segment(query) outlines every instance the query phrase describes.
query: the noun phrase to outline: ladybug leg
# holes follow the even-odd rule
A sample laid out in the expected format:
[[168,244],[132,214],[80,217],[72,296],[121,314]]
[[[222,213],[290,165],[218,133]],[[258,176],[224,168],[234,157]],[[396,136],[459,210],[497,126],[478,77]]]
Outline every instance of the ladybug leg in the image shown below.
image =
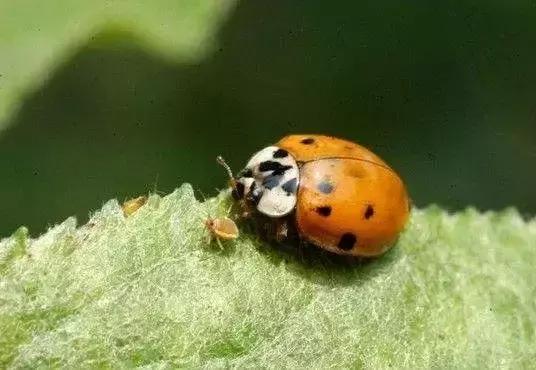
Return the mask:
[[275,234],[275,238],[277,242],[281,242],[288,238],[288,224],[286,219],[281,219],[283,220],[277,220]]
[[253,215],[253,211],[249,205],[243,200],[239,200],[238,203],[238,214],[235,214],[235,218],[242,219],[247,219],[252,217]]
[[303,263],[305,260],[305,250],[308,246],[308,242],[300,238],[298,243],[298,247],[297,250],[298,256]]

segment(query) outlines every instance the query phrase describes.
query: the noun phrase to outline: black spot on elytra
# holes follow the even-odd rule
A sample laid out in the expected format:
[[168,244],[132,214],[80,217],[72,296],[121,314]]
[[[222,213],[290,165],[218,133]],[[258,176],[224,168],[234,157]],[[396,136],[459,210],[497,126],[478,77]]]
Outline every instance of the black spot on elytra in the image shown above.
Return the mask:
[[280,175],[272,175],[274,174],[267,176],[263,181],[263,187],[267,188],[268,189],[272,189],[279,185],[281,181],[282,176]]
[[327,181],[323,181],[318,184],[317,185],[317,189],[321,192],[325,194],[330,194],[333,190],[333,185]]
[[364,214],[364,218],[368,220],[369,219],[374,215],[374,208],[370,205],[368,205],[366,209]]
[[306,138],[302,140],[301,139],[301,143],[307,145],[313,144],[316,141],[312,138]]
[[345,233],[345,235],[344,233],[339,241],[338,246],[338,247],[343,250],[347,251],[352,249],[357,241],[357,237],[352,233]]
[[288,194],[292,194],[296,193],[297,189],[297,178],[293,178],[289,180],[282,185],[282,189]]
[[262,172],[271,171],[273,171],[272,175],[283,175],[287,170],[292,168],[292,166],[288,165],[282,165],[281,163],[274,161],[264,161],[266,162],[261,162],[259,166],[259,170]]
[[332,211],[332,210],[331,206],[318,206],[320,207],[316,207],[315,210],[318,214],[324,217],[329,217]]
[[284,158],[288,156],[288,152],[286,150],[282,149],[277,149],[273,154],[273,158]]
[[232,195],[235,200],[239,200],[239,199],[243,198],[244,194],[245,187],[243,183],[239,182],[236,182],[236,184],[233,190],[232,191]]

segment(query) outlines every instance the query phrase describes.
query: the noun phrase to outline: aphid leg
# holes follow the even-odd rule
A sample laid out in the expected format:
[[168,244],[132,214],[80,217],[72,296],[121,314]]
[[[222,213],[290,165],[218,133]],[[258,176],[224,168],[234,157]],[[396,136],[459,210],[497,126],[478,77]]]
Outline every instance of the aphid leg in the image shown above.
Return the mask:
[[224,249],[223,245],[222,243],[218,237],[215,238],[217,243],[219,247],[223,252]]
[[231,203],[231,204],[228,209],[226,213],[226,215],[230,215],[230,213],[234,205],[234,203]]
[[210,245],[212,242],[212,232],[210,230],[206,230],[206,236],[205,241],[207,245]]

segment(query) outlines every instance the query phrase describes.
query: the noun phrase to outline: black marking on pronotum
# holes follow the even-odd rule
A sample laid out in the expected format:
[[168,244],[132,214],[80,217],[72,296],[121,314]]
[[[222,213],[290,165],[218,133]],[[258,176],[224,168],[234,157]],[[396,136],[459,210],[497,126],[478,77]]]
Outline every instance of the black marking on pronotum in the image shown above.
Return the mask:
[[284,173],[289,169],[293,167],[291,166],[282,166],[281,168],[272,172],[272,175],[284,175]]
[[284,158],[288,156],[288,152],[286,150],[282,149],[277,149],[273,154],[273,158]]
[[238,200],[242,198],[243,198],[245,189],[245,187],[243,183],[237,181],[233,190],[232,191],[232,195],[234,199]]
[[317,189],[321,192],[325,194],[330,194],[333,190],[334,187],[333,186],[330,182],[324,180],[324,181],[321,182],[317,184]]
[[273,174],[268,176],[264,179],[262,184],[263,186],[264,187],[268,189],[272,189],[279,185],[281,181],[282,175],[273,175]]
[[289,180],[282,185],[282,189],[288,194],[292,194],[296,192],[297,188],[297,178],[293,178]]
[[306,138],[302,140],[301,139],[301,143],[307,145],[313,144],[316,141],[312,138]]
[[332,211],[332,207],[330,206],[318,206],[320,207],[316,207],[315,210],[318,214],[324,217],[329,217]]
[[367,207],[364,214],[364,218],[368,220],[369,219],[374,215],[374,209],[371,205],[367,205]]
[[265,161],[260,163],[259,168],[260,171],[263,172],[269,171],[273,171],[272,175],[283,175],[287,170],[292,168],[292,166],[288,165],[282,165],[281,163],[274,161]]
[[357,241],[357,236],[352,233],[345,233],[345,235],[344,233],[339,241],[338,246],[338,247],[343,250],[347,251],[352,249]]

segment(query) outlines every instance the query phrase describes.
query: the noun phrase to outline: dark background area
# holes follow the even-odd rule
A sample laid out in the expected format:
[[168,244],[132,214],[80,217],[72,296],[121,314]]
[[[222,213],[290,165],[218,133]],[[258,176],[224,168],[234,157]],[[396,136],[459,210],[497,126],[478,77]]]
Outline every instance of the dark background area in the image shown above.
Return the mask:
[[155,189],[168,193],[184,181],[211,196],[226,183],[225,174],[214,159],[220,153],[238,170],[255,151],[289,133],[326,133],[354,140],[378,153],[402,175],[417,206],[436,203],[455,211],[471,205],[483,210],[515,206],[529,215],[536,211],[536,166],[536,7],[533,2],[464,1],[426,2],[360,2],[327,6],[325,2],[241,2],[220,32],[218,50],[197,65],[173,65],[143,50],[127,33],[103,33],[64,64],[41,89],[30,95],[9,129],[0,136],[0,162],[2,205],[0,212],[0,235],[6,236],[20,225],[28,225],[33,236],[74,213],[85,223],[88,213],[112,197],[121,201]]

